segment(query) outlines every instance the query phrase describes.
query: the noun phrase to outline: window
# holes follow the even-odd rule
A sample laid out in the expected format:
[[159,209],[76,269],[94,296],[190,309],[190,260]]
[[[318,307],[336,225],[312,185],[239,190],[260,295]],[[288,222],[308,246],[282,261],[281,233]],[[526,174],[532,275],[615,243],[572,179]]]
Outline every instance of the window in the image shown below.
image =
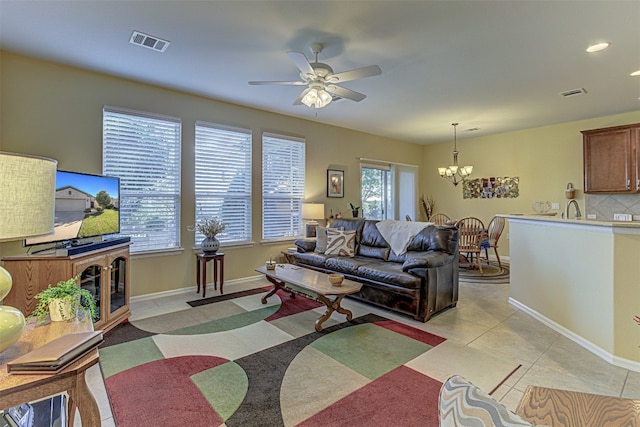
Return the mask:
[[103,174],[120,177],[121,186],[120,195],[121,234],[130,236],[133,243],[131,247],[132,253],[159,250],[174,249],[180,246],[180,162],[181,120],[177,118],[105,106],[103,110]]
[[[251,215],[252,211],[251,190],[252,139],[250,130],[233,128],[197,121],[195,131],[195,199],[196,209],[195,216],[196,222],[204,217],[217,217],[226,224],[225,231],[216,237],[222,243],[242,243],[251,241]],[[203,235],[196,233],[195,241],[196,245],[202,241]]]
[[361,163],[361,198],[363,217],[370,219],[404,219],[407,214],[413,219],[417,219],[417,167],[409,165],[368,163]]
[[263,213],[262,226],[262,238],[266,240],[271,239],[286,239],[301,235],[301,204],[304,197],[305,179],[305,140],[264,133],[262,140],[262,208]]
[[362,207],[363,217],[369,219],[375,219],[380,220],[393,218],[392,209],[391,193],[392,183],[391,179],[392,177],[390,166],[362,165],[361,172],[361,187]]

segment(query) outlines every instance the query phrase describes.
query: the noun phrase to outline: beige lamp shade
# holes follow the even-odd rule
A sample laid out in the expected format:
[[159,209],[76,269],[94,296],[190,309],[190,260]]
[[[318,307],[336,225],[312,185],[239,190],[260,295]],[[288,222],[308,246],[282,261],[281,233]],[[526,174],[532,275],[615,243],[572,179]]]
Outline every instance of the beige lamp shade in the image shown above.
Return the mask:
[[0,241],[7,241],[42,235],[51,234],[54,228],[55,202],[55,178],[57,166],[57,162],[51,159],[0,152]]
[[324,208],[324,204],[320,203],[302,203],[302,219],[325,219]]
[[[55,206],[55,178],[57,166],[57,161],[50,159],[0,152],[0,241],[8,241],[53,233],[54,228]],[[0,304],[0,353],[18,341],[24,328],[25,320],[23,313],[15,308]],[[12,286],[12,279],[10,275],[4,268],[0,267],[0,301],[8,295]]]

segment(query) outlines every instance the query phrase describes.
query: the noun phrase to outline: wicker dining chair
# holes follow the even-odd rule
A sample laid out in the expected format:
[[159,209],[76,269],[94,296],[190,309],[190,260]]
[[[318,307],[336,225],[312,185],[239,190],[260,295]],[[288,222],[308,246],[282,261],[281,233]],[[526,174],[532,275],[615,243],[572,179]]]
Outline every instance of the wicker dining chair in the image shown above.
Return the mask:
[[500,268],[501,270],[501,261],[498,252],[498,241],[504,229],[505,225],[505,219],[501,217],[493,217],[488,226],[488,233],[489,247],[490,248],[485,247],[485,253],[487,261],[489,260],[488,249],[493,248]]
[[436,225],[445,225],[452,220],[451,219],[448,215],[447,215],[443,213],[435,213],[430,217],[429,221],[434,223]]
[[456,223],[459,229],[459,251],[461,254],[465,254],[470,265],[474,265],[474,254],[475,256],[477,266],[481,274],[483,274],[481,259],[480,260],[482,236],[485,231],[485,227],[482,221],[475,217],[466,217],[461,219]]

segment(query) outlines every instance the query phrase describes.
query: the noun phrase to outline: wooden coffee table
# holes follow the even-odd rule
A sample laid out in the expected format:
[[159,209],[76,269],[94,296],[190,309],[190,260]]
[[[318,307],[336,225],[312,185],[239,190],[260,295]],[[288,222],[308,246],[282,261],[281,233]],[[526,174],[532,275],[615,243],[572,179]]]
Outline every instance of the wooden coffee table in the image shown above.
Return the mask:
[[[290,293],[291,297],[295,297],[295,290],[287,286],[289,284],[314,293],[317,301],[322,302],[327,307],[327,311],[318,319],[314,322],[316,331],[321,332],[323,323],[328,319],[334,311],[346,315],[348,321],[352,321],[352,312],[344,308],[340,305],[343,298],[347,295],[358,292],[362,286],[360,283],[346,279],[343,282],[341,286],[333,286],[330,282],[327,274],[289,264],[278,264],[274,270],[267,270],[265,266],[260,267],[255,270],[258,272],[264,274],[269,281],[274,284],[274,288],[261,298],[262,304],[266,304],[268,298],[275,294],[280,288]],[[335,297],[333,300],[329,297]]]

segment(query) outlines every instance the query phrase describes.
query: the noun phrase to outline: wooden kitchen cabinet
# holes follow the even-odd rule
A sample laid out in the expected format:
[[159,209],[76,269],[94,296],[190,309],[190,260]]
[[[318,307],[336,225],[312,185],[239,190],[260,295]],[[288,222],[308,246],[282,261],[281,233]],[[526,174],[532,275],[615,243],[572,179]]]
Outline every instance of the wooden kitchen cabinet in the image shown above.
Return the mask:
[[584,183],[585,193],[640,193],[640,124],[634,124],[607,128],[583,131]]
[[127,243],[69,256],[57,256],[53,254],[13,256],[3,258],[4,266],[14,279],[12,289],[5,299],[4,304],[18,308],[27,316],[33,311],[38,301],[34,298],[37,293],[46,288],[50,284],[54,285],[58,282],[79,275],[79,285],[92,293],[96,299],[99,317],[94,323],[94,329],[101,329],[107,331],[130,316],[129,301],[129,266],[130,262],[129,243]]

